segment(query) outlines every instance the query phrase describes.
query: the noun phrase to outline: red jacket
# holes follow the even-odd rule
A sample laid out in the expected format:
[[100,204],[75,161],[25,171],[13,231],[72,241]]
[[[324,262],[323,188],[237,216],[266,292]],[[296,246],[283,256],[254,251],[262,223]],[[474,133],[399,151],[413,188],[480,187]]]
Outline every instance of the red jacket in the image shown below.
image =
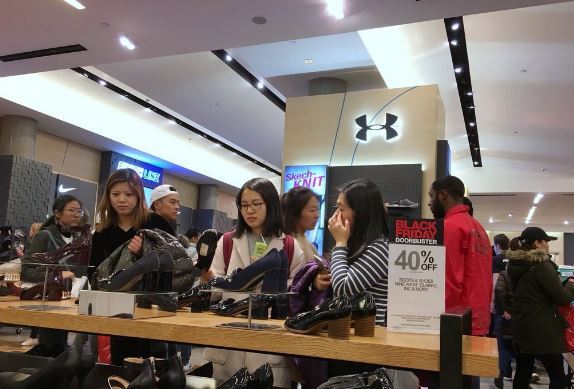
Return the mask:
[[488,335],[490,322],[490,306],[492,291],[492,259],[490,242],[484,229],[479,222],[468,214],[468,207],[464,205],[457,205],[446,213],[444,221],[444,241],[446,252],[446,271],[445,275],[446,287],[446,299],[445,306],[446,310],[459,306],[468,306],[472,308],[472,335]]

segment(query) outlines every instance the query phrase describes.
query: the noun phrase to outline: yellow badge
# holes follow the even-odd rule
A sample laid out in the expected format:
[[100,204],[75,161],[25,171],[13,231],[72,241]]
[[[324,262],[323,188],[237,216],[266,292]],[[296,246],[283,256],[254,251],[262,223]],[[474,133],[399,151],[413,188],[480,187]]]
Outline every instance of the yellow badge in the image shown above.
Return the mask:
[[262,242],[256,242],[254,250],[253,257],[256,259],[258,259],[265,255],[265,254],[267,250],[267,244],[266,244]]

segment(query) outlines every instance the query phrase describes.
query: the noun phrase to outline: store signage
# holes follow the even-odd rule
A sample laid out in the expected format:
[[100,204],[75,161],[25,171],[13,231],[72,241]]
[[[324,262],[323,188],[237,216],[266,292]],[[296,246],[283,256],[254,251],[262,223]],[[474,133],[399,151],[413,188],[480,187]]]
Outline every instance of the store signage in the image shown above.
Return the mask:
[[440,332],[440,315],[444,312],[445,304],[445,249],[443,245],[444,227],[443,220],[394,218],[391,222],[391,228],[389,250],[388,299],[387,328],[391,331],[435,333]]
[[309,240],[316,246],[319,253],[322,254],[324,230],[324,225],[326,201],[327,181],[327,165],[304,165],[300,166],[286,166],[284,177],[284,193],[295,187],[306,187],[311,189],[320,197],[320,213],[318,222],[314,229],[307,232],[306,234]]
[[144,186],[154,188],[162,183],[163,169],[138,161],[128,161],[120,159],[117,164],[116,169],[125,169],[127,168],[135,170],[142,180]]
[[367,116],[363,115],[355,119],[355,123],[360,127],[356,135],[356,139],[363,141],[367,141],[367,135],[368,131],[377,131],[386,130],[386,141],[390,141],[395,138],[399,135],[396,129],[392,127],[398,121],[398,116],[388,113],[386,115],[386,120],[385,124],[367,124]]

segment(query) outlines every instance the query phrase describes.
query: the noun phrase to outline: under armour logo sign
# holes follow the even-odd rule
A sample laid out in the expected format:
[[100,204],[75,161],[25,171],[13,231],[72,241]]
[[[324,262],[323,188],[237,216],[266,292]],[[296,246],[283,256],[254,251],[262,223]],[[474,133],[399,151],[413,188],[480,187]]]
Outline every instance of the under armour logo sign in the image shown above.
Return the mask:
[[356,135],[356,139],[364,141],[368,140],[367,139],[367,131],[371,130],[375,131],[386,130],[386,140],[388,141],[398,136],[398,132],[392,127],[397,121],[398,117],[395,115],[387,113],[386,116],[386,123],[382,125],[380,124],[376,124],[368,125],[366,115],[363,115],[355,119],[355,121],[360,128]]

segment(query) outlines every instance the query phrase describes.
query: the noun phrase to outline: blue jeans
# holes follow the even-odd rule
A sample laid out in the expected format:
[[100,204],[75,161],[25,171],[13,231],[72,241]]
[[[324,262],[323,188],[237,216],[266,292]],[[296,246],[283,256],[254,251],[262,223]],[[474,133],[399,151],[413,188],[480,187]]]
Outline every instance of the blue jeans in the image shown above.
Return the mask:
[[191,345],[187,344],[176,344],[176,350],[181,353],[181,357],[183,366],[187,365],[189,363],[190,359],[190,355],[193,347]]
[[497,336],[497,341],[499,356],[499,363],[500,377],[505,377],[512,378],[512,373],[511,360],[514,354],[513,349],[512,340],[507,336],[503,336],[502,332],[502,328],[505,320],[502,316],[496,315],[495,333]]

